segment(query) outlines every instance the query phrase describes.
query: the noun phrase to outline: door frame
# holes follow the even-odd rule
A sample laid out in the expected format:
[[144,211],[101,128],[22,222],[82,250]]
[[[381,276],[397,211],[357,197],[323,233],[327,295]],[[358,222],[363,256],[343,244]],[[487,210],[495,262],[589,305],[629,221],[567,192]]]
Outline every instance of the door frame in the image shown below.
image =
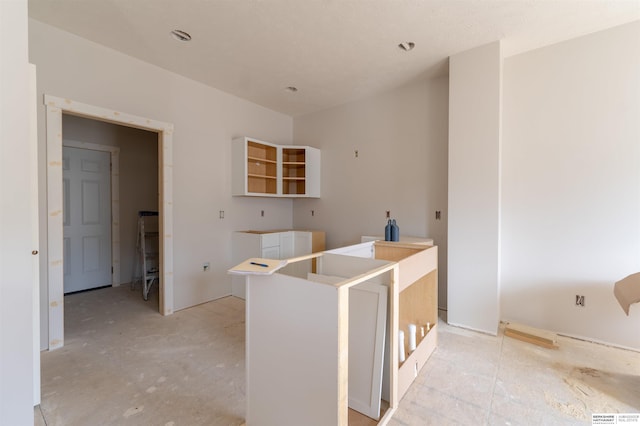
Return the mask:
[[95,151],[110,152],[110,165],[111,205],[110,209],[111,215],[111,256],[112,278],[112,286],[116,287],[120,285],[120,223],[119,200],[119,162],[120,148],[115,146],[110,146],[71,140],[65,140],[63,137],[63,147],[68,147]]
[[44,101],[46,108],[47,181],[47,233],[48,255],[47,262],[48,284],[48,311],[49,351],[64,346],[63,233],[62,154],[62,117],[63,113],[140,129],[158,132],[159,211],[160,223],[160,265],[159,306],[161,315],[169,315],[173,313],[173,223],[172,146],[173,124],[82,103],[45,94]]
[[40,251],[39,200],[39,177],[40,173],[38,167],[38,117],[36,65],[29,63],[29,132],[31,180],[31,204],[32,245],[33,249],[32,254],[33,264],[32,268],[33,292],[32,311],[33,324],[32,328],[33,332],[33,403],[34,407],[41,403],[41,390],[40,327],[40,257]]

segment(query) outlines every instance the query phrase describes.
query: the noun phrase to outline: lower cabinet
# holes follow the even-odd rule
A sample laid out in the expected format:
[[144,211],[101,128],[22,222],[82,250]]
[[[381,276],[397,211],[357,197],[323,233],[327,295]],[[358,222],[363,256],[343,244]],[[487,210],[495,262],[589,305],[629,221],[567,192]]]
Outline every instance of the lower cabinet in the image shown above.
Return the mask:
[[279,259],[281,258],[280,247],[278,246],[273,246],[275,247],[270,247],[262,248],[261,251],[261,255],[260,257],[268,259]]
[[[325,250],[325,233],[321,231],[291,230],[259,231],[250,230],[235,232],[233,236],[232,261],[234,265],[240,263],[249,258],[284,259],[301,256]],[[246,278],[241,276],[232,276],[232,295],[246,299]],[[305,262],[292,265],[290,273],[294,275],[303,274],[305,277],[307,272],[313,268],[311,260]]]

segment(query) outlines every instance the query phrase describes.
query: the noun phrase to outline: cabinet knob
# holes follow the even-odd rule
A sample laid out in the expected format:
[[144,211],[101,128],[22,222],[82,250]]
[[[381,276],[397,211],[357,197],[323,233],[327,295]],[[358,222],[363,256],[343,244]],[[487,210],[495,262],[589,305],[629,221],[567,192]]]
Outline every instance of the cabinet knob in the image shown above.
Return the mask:
[[32,255],[37,255],[39,253],[38,250],[32,250]]

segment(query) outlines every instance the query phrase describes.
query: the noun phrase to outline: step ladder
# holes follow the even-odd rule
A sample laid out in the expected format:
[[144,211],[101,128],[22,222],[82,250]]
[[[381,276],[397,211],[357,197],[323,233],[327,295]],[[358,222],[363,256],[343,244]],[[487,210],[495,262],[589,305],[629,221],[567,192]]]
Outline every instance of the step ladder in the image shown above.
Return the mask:
[[154,282],[159,282],[159,235],[158,212],[152,211],[138,211],[137,238],[136,246],[137,253],[131,289],[134,290],[138,283],[142,283],[142,294],[144,301],[148,300],[149,293]]

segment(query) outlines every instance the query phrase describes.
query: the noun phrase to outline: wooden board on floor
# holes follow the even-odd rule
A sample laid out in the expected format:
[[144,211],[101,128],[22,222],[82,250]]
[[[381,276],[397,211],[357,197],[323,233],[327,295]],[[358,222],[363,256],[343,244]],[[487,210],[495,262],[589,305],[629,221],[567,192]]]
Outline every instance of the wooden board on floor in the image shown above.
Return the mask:
[[554,349],[558,349],[557,334],[547,331],[538,329],[515,323],[508,323],[505,329],[505,335],[513,338],[547,348]]
[[[379,422],[356,411],[350,408],[349,407],[348,416],[348,426],[375,426],[379,424]],[[389,404],[387,401],[381,400],[380,418],[382,418],[389,406]]]

